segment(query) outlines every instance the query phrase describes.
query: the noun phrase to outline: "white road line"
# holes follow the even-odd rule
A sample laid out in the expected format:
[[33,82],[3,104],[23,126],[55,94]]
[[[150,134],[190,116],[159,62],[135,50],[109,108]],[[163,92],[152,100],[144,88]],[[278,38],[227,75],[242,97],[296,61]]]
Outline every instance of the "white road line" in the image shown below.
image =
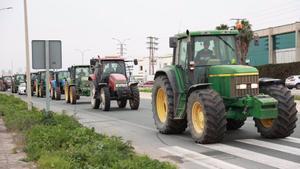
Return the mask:
[[213,144],[209,145],[200,145],[198,146],[203,146],[207,148],[219,151],[243,158],[249,160],[273,167],[283,169],[291,169],[300,168],[300,164],[295,162],[290,161],[283,159],[278,158],[263,154],[252,151],[223,144]]
[[236,141],[244,143],[253,145],[262,147],[275,150],[288,153],[291,154],[297,155],[300,156],[300,149],[298,148],[282,145],[269,142],[259,140],[251,139],[244,139],[242,140],[236,140]]
[[186,160],[202,166],[203,167],[211,169],[244,169],[244,168],[218,159],[208,156],[192,151],[185,149],[181,147],[175,146],[171,146],[169,147],[165,147],[159,148],[159,149],[169,153],[170,154],[174,155],[179,156]]
[[291,142],[295,143],[300,144],[300,138],[291,137],[287,137],[279,140]]

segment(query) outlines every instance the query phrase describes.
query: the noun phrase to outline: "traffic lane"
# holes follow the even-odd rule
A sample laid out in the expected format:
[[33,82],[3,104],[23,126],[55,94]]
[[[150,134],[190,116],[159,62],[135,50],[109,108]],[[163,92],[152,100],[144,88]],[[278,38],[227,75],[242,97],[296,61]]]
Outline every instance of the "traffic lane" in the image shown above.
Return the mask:
[[[56,101],[52,102],[52,108],[60,108],[69,111],[75,111],[80,122],[89,127],[94,127],[97,132],[101,133],[105,133],[109,135],[116,135],[121,136],[126,140],[131,140],[133,145],[138,152],[147,154],[155,158],[173,161],[177,163],[180,168],[198,168],[197,162],[203,167],[202,161],[197,160],[200,152],[201,156],[205,155],[205,158],[212,157],[217,164],[215,165],[226,165],[230,168],[232,164],[246,168],[270,168],[270,166],[252,161],[254,160],[258,160],[261,158],[248,160],[244,157],[241,157],[223,152],[216,149],[210,149],[214,146],[199,145],[194,143],[188,131],[182,134],[174,135],[163,135],[158,133],[154,127],[152,118],[151,107],[149,110],[149,105],[151,105],[151,100],[146,100],[142,99],[141,109],[138,111],[119,110],[121,116],[117,116],[113,113],[109,114],[110,113],[91,109],[88,104],[88,98],[82,98],[78,105],[70,105],[66,104],[62,101]],[[280,144],[284,144],[288,145],[287,141],[266,139],[262,139],[256,131],[252,120],[248,119],[242,129],[234,131],[227,131],[224,139],[221,143],[222,147],[227,146],[235,147],[236,152],[248,152],[246,153],[260,152],[268,155],[267,157],[272,161],[278,161],[278,157],[293,161],[288,163],[292,166],[297,159],[297,157],[280,153],[272,151],[267,151],[263,148],[259,147],[252,147],[239,142],[239,140],[254,139]],[[144,126],[140,119],[134,118],[138,115],[137,112],[147,115],[142,117],[148,117],[149,124]],[[196,160],[191,157],[186,158],[185,155],[179,155],[183,152],[191,154],[197,159]],[[34,102],[38,102],[42,105],[44,105],[44,99],[38,99],[34,98]],[[174,146],[180,150],[174,154],[169,150],[173,150]],[[259,154],[254,154],[256,155],[266,157],[266,155]],[[244,149],[250,149],[253,151],[246,150]],[[287,162],[283,160],[283,163]]]

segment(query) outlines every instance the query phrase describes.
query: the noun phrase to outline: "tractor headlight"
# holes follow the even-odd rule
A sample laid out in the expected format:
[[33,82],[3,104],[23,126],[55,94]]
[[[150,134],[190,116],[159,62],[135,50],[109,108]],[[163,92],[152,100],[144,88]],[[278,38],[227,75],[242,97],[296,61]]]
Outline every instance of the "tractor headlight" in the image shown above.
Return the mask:
[[258,84],[256,83],[252,83],[251,86],[252,89],[254,89],[258,88]]
[[247,84],[238,84],[240,85],[236,85],[236,89],[246,89],[247,88]]
[[125,83],[123,84],[116,84],[116,87],[127,87],[127,84]]

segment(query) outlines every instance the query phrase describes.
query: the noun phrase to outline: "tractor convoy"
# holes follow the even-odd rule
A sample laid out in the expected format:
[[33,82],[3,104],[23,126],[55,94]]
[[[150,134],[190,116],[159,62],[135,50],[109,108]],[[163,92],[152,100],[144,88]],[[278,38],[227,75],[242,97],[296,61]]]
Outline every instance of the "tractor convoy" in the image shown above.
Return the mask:
[[[239,64],[241,51],[238,46],[237,36],[239,32],[235,30],[216,30],[210,31],[185,32],[169,38],[169,45],[173,50],[173,56],[172,65],[167,66],[155,72],[152,93],[152,110],[155,126],[160,133],[167,134],[181,134],[188,128],[191,135],[195,142],[205,144],[221,142],[227,130],[236,130],[243,126],[248,117],[252,117],[258,132],[262,137],[271,138],[282,138],[290,136],[296,127],[297,115],[296,105],[293,96],[280,79],[264,78],[259,78],[259,71],[254,67]],[[125,108],[128,101],[131,110],[138,110],[140,103],[140,96],[138,83],[132,80],[130,67],[138,64],[136,59],[129,61],[119,57],[90,58],[90,65],[73,65],[66,71],[50,71],[50,88],[46,90],[46,71],[39,71],[31,74],[32,95],[43,98],[48,91],[53,100],[60,100],[64,93],[65,103],[76,104],[82,95],[90,98],[91,108],[106,111],[111,110],[111,101],[116,101],[119,108]],[[11,77],[5,76],[0,78],[0,90],[5,91],[10,88],[12,93],[16,93],[20,84],[25,82],[25,74],[17,74]]]

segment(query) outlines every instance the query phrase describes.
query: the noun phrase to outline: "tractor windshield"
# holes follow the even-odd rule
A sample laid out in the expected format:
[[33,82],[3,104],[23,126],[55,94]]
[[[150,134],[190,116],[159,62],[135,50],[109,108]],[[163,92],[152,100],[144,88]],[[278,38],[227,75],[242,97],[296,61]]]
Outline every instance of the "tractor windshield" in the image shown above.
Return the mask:
[[237,55],[235,41],[235,36],[229,35],[226,35],[222,36],[202,36],[196,37],[195,36],[193,45],[194,53],[194,60],[196,65],[205,65],[232,64],[236,64],[237,62]]
[[24,82],[25,80],[25,79],[24,75],[16,75],[16,80],[20,82]]
[[113,61],[109,60],[111,61],[102,61],[103,66],[103,70],[104,74],[108,74],[115,73],[124,74],[124,76],[126,72],[125,65],[124,61],[120,61],[116,60],[117,61]]
[[76,78],[75,76],[76,79],[84,77],[88,77],[90,73],[90,68],[88,67],[77,67],[76,70],[75,75],[76,73]]
[[7,76],[2,79],[5,79],[3,80],[7,82],[11,82],[11,77],[10,77]]
[[69,74],[69,72],[67,71],[63,71],[58,73],[58,78],[61,79],[68,78]]

